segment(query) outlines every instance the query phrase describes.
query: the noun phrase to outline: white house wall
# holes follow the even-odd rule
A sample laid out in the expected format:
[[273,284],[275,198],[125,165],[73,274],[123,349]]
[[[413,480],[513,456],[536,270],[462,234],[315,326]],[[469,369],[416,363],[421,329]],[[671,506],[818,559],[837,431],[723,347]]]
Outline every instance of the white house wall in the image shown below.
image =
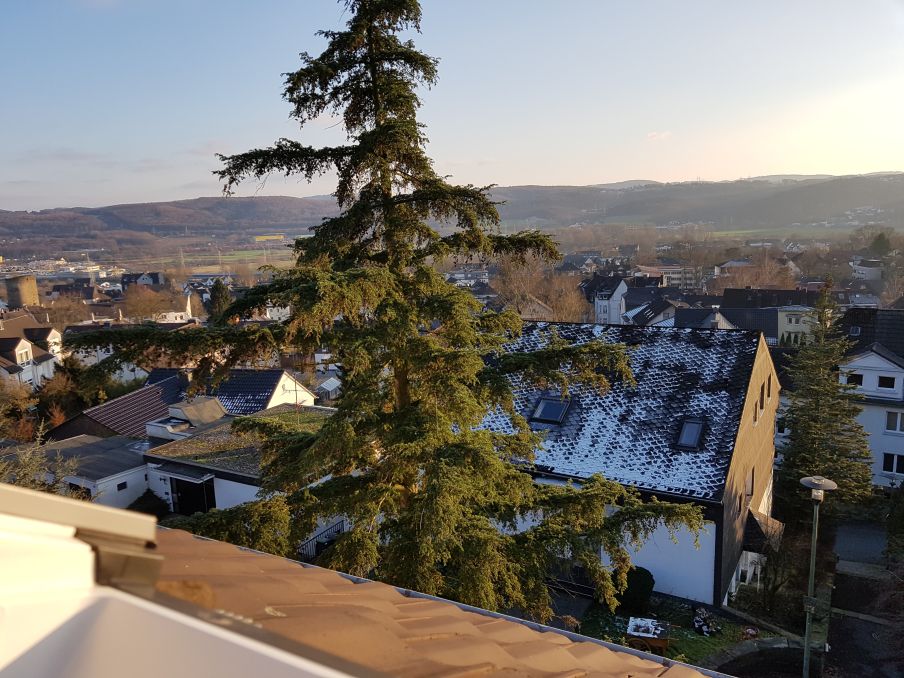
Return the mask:
[[904,474],[884,471],[883,466],[884,454],[904,455],[904,433],[885,431],[887,412],[895,412],[904,417],[904,406],[899,402],[896,407],[891,404],[887,406],[870,404],[864,405],[862,412],[858,415],[857,420],[869,434],[869,444],[872,455],[872,476],[874,484],[885,487],[894,486],[900,486],[904,481]]
[[699,535],[700,549],[696,548],[693,536],[685,527],[676,532],[677,543],[673,542],[665,526],[659,526],[639,550],[632,552],[632,561],[634,565],[645,568],[651,572],[655,580],[655,591],[714,605],[713,596],[714,585],[716,525],[708,521]]
[[214,488],[216,508],[221,509],[231,508],[231,507],[258,499],[257,494],[259,487],[255,485],[249,485],[215,477],[214,480]]
[[[134,469],[99,480],[95,484],[96,496],[94,500],[100,504],[117,508],[126,508],[142,495],[148,489],[147,472],[146,464]],[[117,490],[117,486],[125,481],[127,487],[122,490]]]
[[167,502],[171,511],[173,509],[172,498],[170,488],[169,477],[160,473],[148,465],[148,487],[160,498]]
[[287,374],[283,374],[279,381],[267,406],[269,408],[285,404],[303,406],[314,405],[315,396],[308,390]]

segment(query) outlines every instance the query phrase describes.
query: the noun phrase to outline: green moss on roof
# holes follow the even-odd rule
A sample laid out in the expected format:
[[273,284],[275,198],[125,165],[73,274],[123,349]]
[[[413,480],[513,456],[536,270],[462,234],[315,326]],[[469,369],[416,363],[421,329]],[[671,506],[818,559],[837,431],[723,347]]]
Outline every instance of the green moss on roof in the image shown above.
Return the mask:
[[[200,432],[191,437],[166,444],[148,451],[149,455],[196,463],[219,469],[256,476],[260,473],[261,454],[259,449],[263,439],[260,434],[234,431],[232,427],[233,418],[221,424]],[[290,405],[284,405],[257,413],[251,417],[273,420],[302,432],[316,433],[332,411],[326,408],[296,408]]]

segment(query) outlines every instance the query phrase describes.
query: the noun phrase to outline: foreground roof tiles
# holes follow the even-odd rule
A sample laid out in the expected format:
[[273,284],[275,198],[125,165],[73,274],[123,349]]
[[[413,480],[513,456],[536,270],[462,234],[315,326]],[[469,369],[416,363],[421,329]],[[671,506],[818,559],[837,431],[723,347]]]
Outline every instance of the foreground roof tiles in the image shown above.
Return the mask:
[[[557,323],[525,324],[521,338],[507,345],[508,351],[531,351],[545,347],[554,329],[560,338],[579,344],[594,340],[626,345],[637,386],[614,383],[606,395],[591,386],[573,383],[569,390],[570,403],[562,424],[549,428],[535,459],[536,470],[582,480],[598,472],[608,479],[645,490],[719,502],[733,451],[753,364],[757,354],[760,333],[738,330],[722,330]],[[529,419],[542,397],[559,397],[515,376],[511,379],[517,411]],[[683,421],[688,418],[702,418],[704,427],[699,449],[681,449],[676,445]],[[482,428],[508,433],[514,430],[510,417],[499,409],[483,419]]]
[[268,631],[382,674],[407,677],[485,675],[530,676],[699,678],[703,674],[686,665],[661,663],[595,642],[580,642],[553,630],[542,632],[498,615],[466,609],[451,602],[411,594],[380,583],[353,578],[331,571],[193,536],[183,531],[158,530],[158,552],[165,558],[157,587],[160,591],[203,607],[239,616]]

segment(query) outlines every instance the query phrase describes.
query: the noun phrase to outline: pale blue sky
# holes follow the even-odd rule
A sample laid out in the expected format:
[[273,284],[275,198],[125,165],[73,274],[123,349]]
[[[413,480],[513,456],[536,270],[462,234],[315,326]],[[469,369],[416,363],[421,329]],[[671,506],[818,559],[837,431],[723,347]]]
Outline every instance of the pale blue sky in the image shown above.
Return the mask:
[[[671,181],[699,178],[717,180],[776,173],[855,173],[904,169],[904,0],[758,0],[754,2],[651,0],[423,0],[423,35],[416,37],[419,48],[441,60],[439,85],[423,95],[423,115],[437,169],[463,184],[590,184],[638,178]],[[298,51],[320,52],[316,29],[342,27],[342,7],[330,0],[0,0],[0,210],[176,199],[218,194],[213,152],[235,153],[288,135],[315,144],[342,141],[333,121],[324,120],[300,133],[281,97],[282,73],[298,67]],[[242,194],[310,195],[332,191],[329,178],[312,183],[272,176],[263,187],[248,183]]]

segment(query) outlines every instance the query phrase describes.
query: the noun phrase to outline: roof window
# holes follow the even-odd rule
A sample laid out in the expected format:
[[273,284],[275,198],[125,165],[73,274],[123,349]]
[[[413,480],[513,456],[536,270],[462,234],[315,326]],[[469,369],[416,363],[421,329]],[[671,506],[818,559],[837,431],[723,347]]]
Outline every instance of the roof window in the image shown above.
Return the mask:
[[859,326],[851,326],[849,329],[849,336],[854,337],[860,336],[861,332],[861,327]]
[[543,397],[540,400],[531,417],[531,421],[546,424],[561,425],[567,412],[570,402],[568,399],[552,397]]
[[685,418],[682,424],[677,443],[678,447],[689,449],[700,449],[702,434],[704,426],[704,421],[699,418]]

